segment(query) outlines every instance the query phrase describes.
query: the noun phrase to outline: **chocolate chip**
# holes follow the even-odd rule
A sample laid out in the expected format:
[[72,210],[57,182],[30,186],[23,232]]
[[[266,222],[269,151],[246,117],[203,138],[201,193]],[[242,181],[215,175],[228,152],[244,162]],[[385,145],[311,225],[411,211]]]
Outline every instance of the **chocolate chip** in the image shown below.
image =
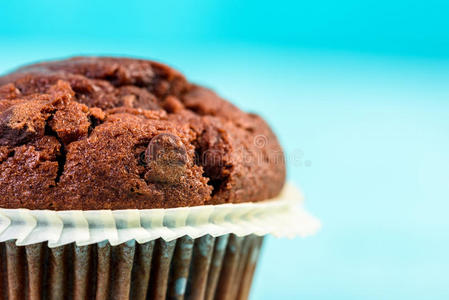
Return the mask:
[[184,145],[178,136],[168,133],[162,133],[152,138],[145,152],[145,158],[144,160],[148,169],[146,176],[147,180],[154,182],[164,182],[164,183],[177,181],[182,176],[185,174],[188,160],[187,152]]

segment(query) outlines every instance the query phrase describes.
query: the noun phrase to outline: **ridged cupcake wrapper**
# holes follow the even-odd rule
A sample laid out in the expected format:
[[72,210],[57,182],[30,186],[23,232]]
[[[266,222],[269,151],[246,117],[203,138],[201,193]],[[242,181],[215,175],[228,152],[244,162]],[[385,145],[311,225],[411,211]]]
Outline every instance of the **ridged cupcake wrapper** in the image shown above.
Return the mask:
[[238,236],[244,236],[252,234],[260,236],[271,234],[278,237],[285,237],[306,236],[315,233],[320,226],[319,221],[307,213],[301,206],[302,197],[298,190],[288,184],[279,197],[268,201],[253,203],[230,204],[164,209],[128,210],[62,211],[16,209],[0,209],[0,242],[15,240],[18,246],[30,245],[48,241],[49,247],[58,247],[75,242],[78,247],[107,241],[114,246],[133,240],[141,244],[161,238],[167,241],[175,240],[183,236],[188,236],[195,239],[208,234],[214,237],[232,233]]
[[62,246],[51,248],[44,242],[26,246],[18,246],[12,241],[0,242],[0,299],[94,299],[98,300],[121,299],[143,300],[150,299],[180,299],[213,300],[247,299],[261,246],[263,237],[252,235],[240,237],[230,233],[216,238],[208,235],[193,239],[187,235],[171,241],[159,239],[140,244],[132,241],[113,247],[107,241],[85,246],[77,246],[73,243]]
[[279,237],[307,236],[315,233],[320,227],[319,221],[304,210],[301,205],[302,196],[292,185],[287,186],[278,198],[263,202],[163,209],[134,210],[56,211],[17,209],[0,209],[0,299],[34,300],[43,299],[133,299],[184,299],[228,300],[247,299],[263,236],[269,234]]

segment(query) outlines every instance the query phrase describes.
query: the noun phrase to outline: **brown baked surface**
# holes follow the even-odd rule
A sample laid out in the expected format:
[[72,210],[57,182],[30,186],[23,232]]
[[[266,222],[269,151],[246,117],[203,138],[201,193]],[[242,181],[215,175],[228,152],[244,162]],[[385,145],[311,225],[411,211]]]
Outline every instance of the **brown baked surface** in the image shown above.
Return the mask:
[[58,210],[87,209],[163,208],[224,203],[234,203],[265,200],[274,197],[280,192],[285,180],[285,166],[281,148],[271,129],[259,116],[243,112],[208,89],[187,82],[183,75],[167,66],[151,61],[122,58],[79,57],[66,60],[32,65],[0,78],[0,208],[54,209]]

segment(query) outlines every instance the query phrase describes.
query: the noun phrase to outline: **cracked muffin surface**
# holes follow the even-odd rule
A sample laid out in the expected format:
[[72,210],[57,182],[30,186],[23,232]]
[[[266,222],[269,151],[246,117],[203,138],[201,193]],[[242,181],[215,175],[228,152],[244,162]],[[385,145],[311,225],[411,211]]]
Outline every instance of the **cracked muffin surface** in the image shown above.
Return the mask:
[[268,200],[278,195],[285,181],[285,165],[282,150],[275,136],[267,124],[258,115],[245,113],[210,90],[188,82],[182,74],[162,64],[150,61],[124,58],[77,57],[70,59],[27,66],[0,78],[0,208],[54,209],[59,210],[82,209],[127,209],[162,208]]

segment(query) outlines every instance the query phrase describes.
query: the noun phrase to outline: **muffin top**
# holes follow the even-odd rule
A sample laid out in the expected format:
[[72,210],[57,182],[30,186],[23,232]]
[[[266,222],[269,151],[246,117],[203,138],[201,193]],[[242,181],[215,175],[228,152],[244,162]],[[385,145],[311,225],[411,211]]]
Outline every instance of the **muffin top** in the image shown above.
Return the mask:
[[151,61],[123,58],[76,57],[66,60],[29,65],[0,78],[0,208],[51,209],[55,210],[128,209],[163,208],[266,200],[279,194],[285,180],[285,165],[282,150],[275,136],[267,124],[257,115],[243,112],[208,89],[188,82],[182,74],[165,65]]

